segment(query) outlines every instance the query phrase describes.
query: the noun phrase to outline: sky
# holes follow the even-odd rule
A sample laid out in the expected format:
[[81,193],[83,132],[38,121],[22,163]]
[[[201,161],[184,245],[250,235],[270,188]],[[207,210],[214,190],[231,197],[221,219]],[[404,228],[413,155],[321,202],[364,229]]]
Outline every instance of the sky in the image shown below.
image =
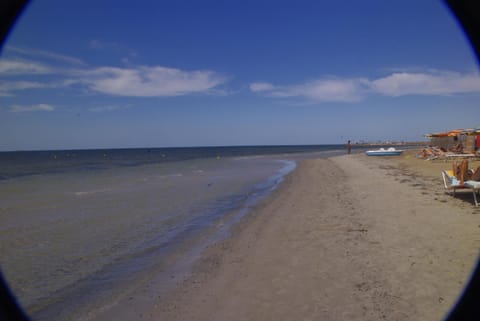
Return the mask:
[[203,1],[79,1],[44,0],[30,2],[3,46],[0,58],[0,151],[103,148],[268,145],[339,144],[348,141],[424,141],[424,134],[458,128],[480,127],[480,78],[474,53],[457,21],[443,2],[434,0],[292,1],[243,0]]

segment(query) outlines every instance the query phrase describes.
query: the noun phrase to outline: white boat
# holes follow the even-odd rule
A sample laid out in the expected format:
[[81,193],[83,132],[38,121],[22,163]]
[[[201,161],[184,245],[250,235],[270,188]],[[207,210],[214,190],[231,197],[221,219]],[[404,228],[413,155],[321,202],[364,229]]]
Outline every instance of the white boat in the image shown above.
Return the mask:
[[371,156],[397,156],[402,154],[403,150],[398,150],[393,147],[391,147],[387,149],[381,148],[377,150],[374,150],[366,151],[366,155]]

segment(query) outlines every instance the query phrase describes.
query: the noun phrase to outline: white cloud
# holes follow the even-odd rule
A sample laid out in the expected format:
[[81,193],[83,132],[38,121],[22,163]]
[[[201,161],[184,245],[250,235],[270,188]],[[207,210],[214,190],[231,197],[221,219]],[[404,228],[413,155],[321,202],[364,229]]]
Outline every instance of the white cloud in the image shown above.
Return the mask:
[[204,93],[209,91],[226,81],[225,77],[217,73],[210,71],[187,71],[159,66],[142,66],[137,68],[125,68],[103,67],[88,71],[82,71],[78,73],[82,82],[95,91],[107,94],[125,96],[149,97],[176,96],[197,93]]
[[251,83],[249,87],[252,92],[256,92],[269,91],[273,90],[275,88],[272,84],[264,82],[259,82],[255,83]]
[[21,55],[33,57],[38,58],[43,58],[57,61],[58,62],[62,62],[70,64],[79,65],[83,65],[85,64],[82,60],[75,57],[70,56],[48,51],[36,49],[26,48],[22,48],[11,46],[6,46],[6,51],[16,53]]
[[54,111],[55,108],[53,106],[46,104],[38,104],[36,105],[31,105],[27,106],[21,105],[14,105],[10,107],[9,111],[12,112],[18,113],[19,112],[50,112]]
[[116,110],[129,108],[131,106],[121,105],[102,105],[104,106],[99,106],[90,108],[89,110],[95,112],[105,112],[112,111]]
[[11,81],[9,82],[1,82],[0,85],[0,96],[11,96],[14,91],[30,89],[47,88],[57,87],[58,85],[56,84],[43,82],[21,81]]
[[[4,80],[0,85],[0,96],[8,96],[19,90],[39,88],[51,88],[70,87],[74,89],[85,87],[92,91],[109,95],[139,97],[165,97],[204,93],[219,95],[228,93],[218,87],[226,82],[227,78],[219,73],[208,70],[196,70],[190,71],[160,66],[112,67],[105,66],[94,68],[89,67],[79,59],[47,51],[6,46],[6,49],[17,56],[43,58],[53,60],[50,65],[42,62],[15,58],[0,59],[0,75]],[[396,97],[408,95],[450,95],[480,92],[480,76],[476,73],[462,73],[453,71],[410,68],[399,69],[389,69],[387,76],[372,78],[361,77],[353,78],[328,77],[290,85],[278,85],[267,82],[254,82],[249,85],[250,91],[262,95],[279,98],[294,97],[316,102],[355,102],[373,95]],[[90,44],[92,48],[100,48],[118,46],[117,44],[93,40]],[[29,81],[19,81],[19,76],[32,77]],[[5,81],[9,77],[16,77],[15,80]],[[63,65],[58,62],[69,63]]]
[[351,102],[360,100],[364,95],[366,79],[321,79],[297,85],[285,86],[276,86],[266,83],[255,83],[250,85],[250,90],[254,92],[261,92],[273,97],[301,97],[320,102]]
[[[11,95],[13,91],[37,88],[56,88],[72,86],[82,84],[94,91],[105,94],[123,96],[147,97],[177,96],[198,93],[219,93],[217,86],[226,82],[226,78],[220,74],[212,71],[187,71],[159,66],[142,66],[135,68],[100,67],[95,69],[59,69],[53,74],[49,75],[56,80],[34,81],[6,81],[0,82],[0,96],[6,96]],[[40,64],[32,63],[20,63],[9,61],[4,61],[0,65],[0,71],[4,75],[27,76],[33,74],[48,73],[52,70]]]
[[[82,84],[91,90],[105,94],[122,96],[145,97],[156,97],[185,95],[197,93],[206,93],[217,94],[222,92],[216,87],[226,82],[226,78],[220,74],[209,70],[200,70],[188,71],[160,66],[142,66],[125,68],[115,67],[107,67],[89,68],[79,59],[46,51],[31,49],[26,49],[9,46],[7,50],[21,56],[34,56],[38,58],[56,60],[50,66],[42,62],[23,59],[0,59],[0,76],[7,77],[16,76],[14,77],[44,76],[41,82],[37,78],[33,81],[21,81],[13,80],[0,82],[0,96],[10,96],[15,91],[36,88],[49,88],[70,87]],[[105,46],[116,46],[116,44],[97,41],[92,41],[91,46],[99,48]],[[60,62],[72,64],[77,66],[59,65]]]
[[446,95],[476,92],[480,92],[480,77],[476,74],[462,74],[457,72],[445,71],[433,71],[426,73],[397,72],[385,77],[377,79],[371,82],[371,89],[375,92],[388,96],[419,95]]
[[0,62],[0,74],[7,75],[14,75],[37,74],[47,74],[53,71],[47,66],[43,64],[36,62],[22,60],[6,59],[2,59]]
[[325,79],[307,83],[299,86],[294,86],[291,90],[296,96],[303,96],[315,101],[330,102],[352,102],[360,100],[363,96],[365,80],[361,79]]
[[273,97],[299,97],[317,102],[355,102],[363,99],[368,96],[379,94],[386,96],[395,97],[409,95],[447,95],[471,93],[480,93],[480,77],[477,73],[465,74],[457,72],[433,70],[429,70],[422,72],[395,72],[387,76],[375,79],[359,78],[347,78],[321,79],[301,84],[297,84],[288,86],[277,86],[267,83],[254,83],[250,85],[250,91],[261,93]]

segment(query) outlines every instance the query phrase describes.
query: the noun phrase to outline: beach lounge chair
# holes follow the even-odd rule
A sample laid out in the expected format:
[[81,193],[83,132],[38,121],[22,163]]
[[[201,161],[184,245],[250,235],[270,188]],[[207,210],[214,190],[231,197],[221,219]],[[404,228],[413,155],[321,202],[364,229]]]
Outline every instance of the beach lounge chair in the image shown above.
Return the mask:
[[480,204],[477,199],[477,195],[476,194],[478,193],[480,197],[480,181],[469,180],[464,183],[465,188],[466,187],[472,189],[474,200],[476,206],[479,206]]
[[480,166],[479,166],[474,170],[468,170],[468,174],[469,180],[478,181],[480,181]]
[[454,197],[457,189],[469,189],[472,191],[474,200],[476,206],[479,206],[480,204],[477,199],[477,193],[480,193],[480,181],[468,180],[464,182],[458,179],[453,174],[453,170],[442,170],[442,175],[444,183],[444,186],[447,192],[451,192]]
[[458,143],[456,144],[449,149],[450,152],[462,154],[463,152],[463,145],[462,143]]
[[461,189],[465,188],[464,183],[457,179],[454,175],[453,170],[446,170],[442,171],[442,177],[444,182],[444,186],[447,191],[447,192],[451,192],[454,197],[457,189]]
[[475,154],[469,153],[456,153],[448,152],[444,154],[444,157],[448,159],[469,158],[471,158],[475,157]]
[[417,158],[422,158],[426,160],[432,160],[440,158],[443,158],[445,154],[445,151],[438,147],[432,146],[430,146],[423,149],[422,150],[422,151],[417,154]]

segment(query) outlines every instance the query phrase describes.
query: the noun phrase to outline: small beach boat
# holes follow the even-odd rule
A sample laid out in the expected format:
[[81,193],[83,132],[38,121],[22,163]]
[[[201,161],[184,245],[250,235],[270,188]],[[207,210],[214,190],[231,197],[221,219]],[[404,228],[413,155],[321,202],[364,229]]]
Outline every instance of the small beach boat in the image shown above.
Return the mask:
[[402,154],[403,150],[398,150],[393,147],[391,147],[387,149],[381,148],[377,150],[374,150],[366,151],[366,155],[371,156],[397,156]]

